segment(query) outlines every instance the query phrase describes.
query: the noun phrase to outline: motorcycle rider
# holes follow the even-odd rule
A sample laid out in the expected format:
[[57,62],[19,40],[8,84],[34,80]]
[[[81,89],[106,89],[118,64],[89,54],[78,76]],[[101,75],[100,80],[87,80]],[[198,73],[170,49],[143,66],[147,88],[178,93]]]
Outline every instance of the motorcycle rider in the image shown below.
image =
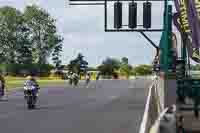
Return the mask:
[[0,97],[3,97],[5,93],[5,80],[2,74],[0,74]]
[[100,73],[98,71],[96,78],[96,80],[99,80],[100,76]]
[[72,75],[72,80],[75,86],[77,86],[78,82],[79,82],[79,78],[78,74],[74,72]]
[[25,78],[28,80],[25,81],[24,86],[24,95],[26,99],[27,94],[27,90],[25,88],[27,87],[34,86],[35,89],[34,92],[35,97],[39,96],[38,95],[38,91],[40,88],[35,78],[31,75],[30,75]]
[[69,84],[72,85],[73,81],[72,82],[73,78],[72,80],[72,74],[74,73],[70,72],[69,72],[68,76]]
[[86,76],[86,85],[88,85],[90,81],[91,77],[90,73],[87,73]]

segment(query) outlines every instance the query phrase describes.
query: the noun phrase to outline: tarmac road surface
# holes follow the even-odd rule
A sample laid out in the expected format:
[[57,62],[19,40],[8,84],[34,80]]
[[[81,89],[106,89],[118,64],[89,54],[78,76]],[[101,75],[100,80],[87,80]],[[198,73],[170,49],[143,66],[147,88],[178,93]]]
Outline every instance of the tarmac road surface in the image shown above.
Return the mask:
[[78,87],[74,87],[67,85],[62,87],[58,85],[60,87],[50,87],[44,88],[40,90],[39,98],[37,104],[37,108],[34,110],[27,110],[26,103],[23,97],[23,91],[18,91],[11,93],[8,97],[8,101],[0,101],[0,132],[3,133],[138,133],[138,132],[143,115],[149,86],[152,81],[145,79],[138,79],[136,80],[106,80],[92,81],[87,88],[84,84],[84,82],[80,83]]

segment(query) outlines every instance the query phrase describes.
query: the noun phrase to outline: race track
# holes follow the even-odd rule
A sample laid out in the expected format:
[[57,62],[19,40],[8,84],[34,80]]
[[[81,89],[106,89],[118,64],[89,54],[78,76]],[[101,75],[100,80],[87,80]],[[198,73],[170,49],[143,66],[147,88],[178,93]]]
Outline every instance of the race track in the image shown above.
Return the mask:
[[27,110],[25,100],[24,100],[22,91],[18,91],[11,93],[8,97],[8,101],[0,101],[0,132],[5,133],[138,133],[138,132],[143,115],[148,91],[148,87],[151,81],[144,79],[138,79],[136,80],[108,80],[92,81],[86,89],[84,82],[80,83],[78,87],[74,87],[67,85],[62,87],[58,85],[60,87],[52,87],[42,88],[40,92],[39,98],[36,110]]

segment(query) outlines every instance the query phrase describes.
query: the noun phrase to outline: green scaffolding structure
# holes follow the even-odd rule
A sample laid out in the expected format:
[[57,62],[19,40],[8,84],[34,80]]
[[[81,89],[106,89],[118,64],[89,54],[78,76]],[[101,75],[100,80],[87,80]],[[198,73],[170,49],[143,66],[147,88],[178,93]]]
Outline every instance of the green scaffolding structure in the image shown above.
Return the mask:
[[165,0],[164,5],[165,9],[164,7],[164,16],[163,27],[164,31],[162,33],[159,47],[160,49],[160,70],[163,72],[167,73],[171,70],[174,69],[172,65],[173,65],[173,56],[172,51],[173,53],[172,46],[172,5],[168,5],[168,0]]

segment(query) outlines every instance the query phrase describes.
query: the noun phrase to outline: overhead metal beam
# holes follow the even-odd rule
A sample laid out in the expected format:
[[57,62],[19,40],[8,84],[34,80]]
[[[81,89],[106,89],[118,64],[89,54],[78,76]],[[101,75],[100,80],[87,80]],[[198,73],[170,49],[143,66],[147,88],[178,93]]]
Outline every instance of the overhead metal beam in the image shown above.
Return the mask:
[[82,3],[72,2],[74,3],[69,3],[69,5],[104,5],[104,3],[84,3],[86,2]]
[[[104,5],[104,3],[98,3],[96,2],[100,2],[104,1],[105,3],[105,0],[73,0],[69,0],[69,5]],[[163,2],[166,0],[149,0],[147,1],[154,2]],[[133,1],[144,2],[148,0],[146,0],[135,0]],[[108,2],[114,2],[118,0],[116,0],[106,0]],[[134,0],[119,0],[123,2],[124,1],[130,1],[130,2]],[[170,0],[168,1],[172,1],[174,0]]]
[[105,32],[161,32],[164,30],[162,29],[105,29]]

